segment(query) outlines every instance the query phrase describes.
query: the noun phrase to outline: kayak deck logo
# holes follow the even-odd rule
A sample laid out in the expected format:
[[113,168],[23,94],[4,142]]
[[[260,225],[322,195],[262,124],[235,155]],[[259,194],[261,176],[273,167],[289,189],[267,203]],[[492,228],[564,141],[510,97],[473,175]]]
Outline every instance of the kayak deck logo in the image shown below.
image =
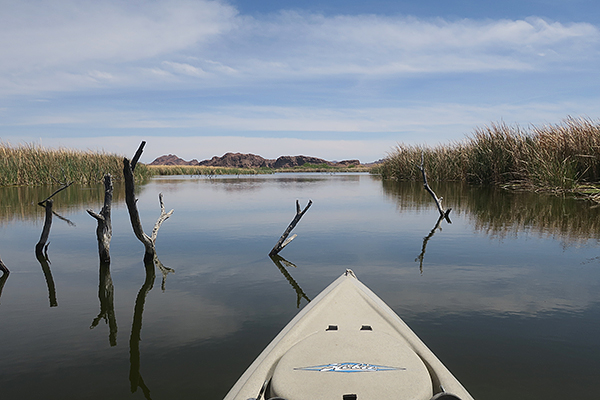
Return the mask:
[[309,366],[311,367],[294,368],[294,370],[300,370],[322,372],[334,372],[349,373],[372,372],[376,372],[396,370],[406,370],[406,368],[375,365],[367,363],[343,362],[345,363],[332,363],[323,365]]

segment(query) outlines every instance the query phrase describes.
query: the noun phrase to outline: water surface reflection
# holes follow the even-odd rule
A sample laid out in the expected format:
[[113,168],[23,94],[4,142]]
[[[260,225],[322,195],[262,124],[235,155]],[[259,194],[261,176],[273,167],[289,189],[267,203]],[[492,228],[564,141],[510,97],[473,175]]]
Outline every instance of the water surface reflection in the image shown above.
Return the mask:
[[[64,398],[117,399],[149,398],[168,399],[221,398],[263,348],[296,313],[348,267],[403,318],[478,399],[578,398],[593,392],[600,369],[600,278],[598,236],[598,210],[573,199],[430,182],[431,186],[452,210],[452,224],[442,221],[430,197],[421,184],[383,182],[366,174],[344,175],[298,174],[248,177],[216,177],[212,179],[185,177],[158,178],[138,188],[138,206],[144,227],[153,225],[159,213],[155,199],[161,191],[170,207],[178,210],[162,228],[156,246],[163,262],[176,270],[164,291],[152,289],[157,271],[139,262],[144,250],[132,232],[121,187],[115,186],[110,266],[99,264],[95,222],[84,210],[101,208],[104,188],[69,187],[55,206],[76,225],[55,224],[51,231],[52,285],[40,279],[40,264],[31,254],[45,217],[40,206],[21,205],[17,191],[2,199],[0,242],[3,261],[11,268],[10,280],[5,279],[0,306],[0,335],[4,343],[0,366],[2,399]],[[294,230],[299,236],[276,257],[267,256],[292,214],[296,199],[303,205],[312,198],[313,206]],[[117,321],[132,320],[129,344],[117,339]],[[52,286],[60,288],[58,307],[47,307]],[[36,202],[53,190],[41,187],[25,197]],[[108,332],[97,327],[103,319],[107,324]]]

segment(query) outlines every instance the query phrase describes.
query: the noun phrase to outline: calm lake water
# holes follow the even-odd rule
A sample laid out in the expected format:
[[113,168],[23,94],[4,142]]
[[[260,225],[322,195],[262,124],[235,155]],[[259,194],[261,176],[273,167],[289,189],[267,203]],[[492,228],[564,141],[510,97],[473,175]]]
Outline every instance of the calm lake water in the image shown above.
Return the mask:
[[[265,176],[204,178],[188,177],[157,178],[138,188],[138,205],[145,230],[150,232],[159,214],[158,193],[163,193],[166,208],[176,210],[158,232],[157,249],[161,261],[175,273],[148,275],[143,263],[144,248],[132,231],[124,201],[124,187],[115,186],[110,270],[100,273],[94,220],[84,210],[100,211],[104,187],[73,187],[55,196],[54,210],[71,223],[54,217],[48,248],[49,265],[43,267],[33,252],[43,227],[43,209],[35,204],[57,188],[0,188],[0,256],[11,272],[3,284],[0,299],[0,397],[4,399],[221,399],[253,360],[295,313],[348,268],[395,310],[448,367],[476,399],[585,399],[598,392],[600,365],[600,209],[572,199],[451,184],[431,184],[451,211],[451,225],[444,221],[434,230],[439,214],[421,184],[384,182],[367,174],[278,174]],[[274,263],[267,255],[294,215],[296,198],[303,208],[310,198],[314,202],[294,231],[299,236],[279,254],[288,262]],[[99,290],[99,282],[113,291]]]

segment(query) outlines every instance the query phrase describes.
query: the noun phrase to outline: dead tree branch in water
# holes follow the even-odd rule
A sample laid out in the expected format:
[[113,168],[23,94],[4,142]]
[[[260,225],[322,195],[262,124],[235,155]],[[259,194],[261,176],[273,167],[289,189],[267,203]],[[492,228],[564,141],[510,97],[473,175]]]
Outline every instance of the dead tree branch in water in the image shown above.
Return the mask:
[[161,213],[153,229],[151,238],[144,232],[137,207],[137,200],[135,197],[135,190],[133,174],[133,170],[129,161],[126,157],[124,160],[124,170],[126,197],[126,202],[128,209],[133,230],[136,236],[145,246],[146,254],[153,256],[155,253],[155,243],[158,231],[163,222],[171,216],[174,210],[172,210],[166,213],[162,198],[162,194],[159,194],[159,200],[161,207]]
[[304,214],[310,207],[312,204],[312,200],[310,200],[304,210],[301,210],[298,199],[296,202],[296,214],[294,218],[291,222],[269,254],[271,256],[277,255],[280,251],[292,241],[297,235],[294,235],[288,239],[288,237],[292,230],[293,230]]
[[73,184],[73,182],[68,182],[70,183],[63,183],[61,187],[54,192],[48,197],[46,199],[39,202],[38,201],[38,205],[43,206],[44,206],[44,203],[48,201],[54,196],[61,191],[64,190]]
[[425,189],[430,193],[433,198],[435,202],[441,217],[447,220],[448,223],[452,223],[449,218],[449,214],[452,209],[451,208],[444,210],[441,203],[444,197],[438,198],[433,190],[429,187],[424,166],[424,156],[422,152],[421,157],[421,164],[422,165],[418,166],[422,173],[424,184]]
[[145,142],[142,142],[131,162],[125,157],[123,161],[124,166],[123,170],[124,174],[126,197],[126,202],[133,230],[136,237],[141,241],[145,248],[145,257],[153,261],[154,265],[162,271],[163,275],[163,291],[164,289],[164,279],[169,272],[174,272],[174,270],[163,265],[158,258],[156,251],[155,244],[158,232],[163,222],[169,218],[173,214],[174,210],[167,212],[165,210],[162,193],[159,194],[159,198],[161,213],[153,229],[150,237],[144,232],[137,207],[137,200],[135,197],[135,186],[133,173],[138,160],[142,153]]
[[89,215],[96,219],[98,224],[96,232],[97,234],[98,246],[100,261],[104,263],[110,263],[110,242],[112,237],[111,208],[113,193],[113,187],[110,174],[106,174],[104,177],[104,184],[105,190],[104,203],[103,207],[99,213],[96,213],[89,209],[87,211]]
[[53,200],[49,198],[38,204],[45,208],[45,220],[42,232],[39,241],[36,245],[35,249],[37,254],[43,255],[43,250],[45,246],[49,236],[50,230],[52,223],[53,213],[52,209],[53,205]]

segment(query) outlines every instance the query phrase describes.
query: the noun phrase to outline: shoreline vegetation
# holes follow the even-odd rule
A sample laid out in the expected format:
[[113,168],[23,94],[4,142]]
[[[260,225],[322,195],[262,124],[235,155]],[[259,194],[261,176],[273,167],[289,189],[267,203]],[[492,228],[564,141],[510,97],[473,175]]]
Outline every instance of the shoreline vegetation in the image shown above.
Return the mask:
[[532,126],[527,129],[515,125],[511,126],[502,122],[476,129],[473,134],[462,141],[445,145],[431,146],[398,144],[379,166],[374,167],[372,172],[381,175],[383,179],[410,181],[422,180],[420,168],[422,156],[429,181],[457,181],[480,185],[492,185],[507,189],[577,195],[600,203],[600,124],[589,119],[568,117],[559,124],[539,127]]
[[[350,172],[367,172],[382,176],[383,180],[421,181],[421,156],[429,182],[454,181],[480,185],[490,185],[507,189],[560,194],[571,194],[600,203],[600,123],[589,119],[568,117],[559,124],[525,128],[503,123],[496,123],[475,129],[474,133],[462,141],[434,146],[398,144],[379,165],[352,165],[345,167],[307,163],[301,166],[281,168],[240,168],[180,165],[149,165],[140,163],[135,172],[135,179],[143,181],[153,176],[166,175],[216,176],[221,175],[250,175],[292,172],[314,172],[327,173]],[[68,149],[49,149],[33,144],[14,146],[0,142],[0,186],[30,186],[71,182],[83,184],[101,183],[105,173],[110,173],[115,181],[123,180],[123,155]]]
[[[106,172],[111,174],[114,182],[123,181],[123,156],[101,152],[85,151],[64,148],[56,149],[45,148],[35,144],[26,144],[15,146],[0,142],[0,187],[13,186],[33,186],[51,184],[63,184],[70,182],[81,184],[101,183]],[[351,165],[344,167],[339,167],[326,164],[313,164],[307,163],[301,166],[285,168],[241,168],[179,165],[151,165],[139,163],[135,170],[135,180],[145,180],[153,176],[164,175],[196,175],[201,176],[234,175],[251,175],[290,172],[370,172],[371,166]]]
[[147,166],[153,176],[158,175],[200,175],[205,176],[230,175],[252,175],[297,172],[328,172],[332,173],[345,172],[370,172],[373,167],[367,166],[358,166],[338,167],[325,164],[313,164],[307,163],[301,166],[278,168],[260,167],[262,168],[243,168],[223,167],[201,166],[175,165],[149,165]]
[[[57,149],[51,149],[33,144],[14,146],[4,143],[0,143],[0,186],[31,186],[51,184],[65,184],[69,182],[84,184],[90,184],[102,182],[103,177],[106,173],[110,173],[115,181],[123,180],[123,156],[101,152],[85,151],[61,148]],[[136,179],[141,180],[149,178],[151,174],[146,165],[140,164],[139,169],[136,168]]]

